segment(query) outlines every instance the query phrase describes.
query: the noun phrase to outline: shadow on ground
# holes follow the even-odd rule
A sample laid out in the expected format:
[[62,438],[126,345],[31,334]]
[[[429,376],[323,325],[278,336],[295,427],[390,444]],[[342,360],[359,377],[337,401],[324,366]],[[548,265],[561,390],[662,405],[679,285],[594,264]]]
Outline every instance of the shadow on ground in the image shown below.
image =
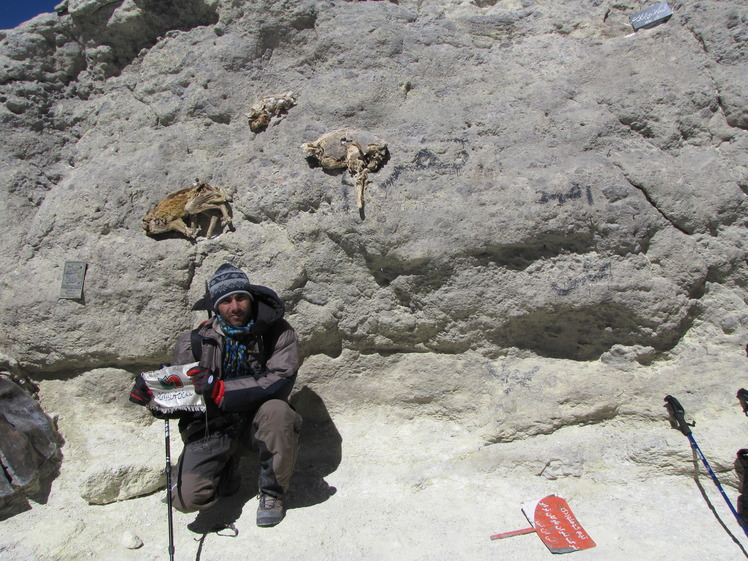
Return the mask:
[[300,447],[291,487],[287,499],[288,509],[308,507],[324,502],[335,493],[336,489],[328,484],[324,478],[337,470],[342,458],[342,439],[329,414],[323,400],[306,385],[290,399],[291,403],[304,420],[300,436]]

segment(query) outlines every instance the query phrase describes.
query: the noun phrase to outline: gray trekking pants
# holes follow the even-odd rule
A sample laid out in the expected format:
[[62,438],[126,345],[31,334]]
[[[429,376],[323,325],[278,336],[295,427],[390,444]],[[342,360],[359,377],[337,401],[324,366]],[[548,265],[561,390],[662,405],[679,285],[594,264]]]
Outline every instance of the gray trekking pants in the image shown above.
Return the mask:
[[238,488],[238,456],[248,436],[252,447],[258,449],[260,465],[258,487],[261,492],[281,498],[288,489],[297,456],[299,435],[302,419],[287,402],[275,399],[267,401],[259,407],[250,424],[243,432],[233,436],[217,431],[205,437],[185,444],[179,460],[176,476],[176,487],[172,493],[173,506],[179,511],[187,513],[208,508],[217,502],[221,489]]

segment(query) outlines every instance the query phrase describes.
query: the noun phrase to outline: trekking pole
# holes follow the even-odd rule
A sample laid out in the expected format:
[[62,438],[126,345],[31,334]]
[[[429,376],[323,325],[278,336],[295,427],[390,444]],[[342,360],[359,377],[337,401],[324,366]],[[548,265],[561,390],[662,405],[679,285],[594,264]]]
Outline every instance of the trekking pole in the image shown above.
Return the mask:
[[173,521],[172,512],[172,492],[171,469],[170,446],[170,436],[169,419],[165,418],[165,440],[166,462],[167,499],[168,513],[168,522],[169,544],[168,550],[170,561],[174,561],[174,555],[175,551],[174,542]]
[[677,422],[679,430],[687,437],[692,447],[697,453],[728,506],[744,533],[748,536],[748,530],[741,519],[722,487],[716,475],[710,466],[694,438],[690,427],[685,420],[685,413],[683,408],[676,398],[668,394],[665,398],[666,406],[671,414]]
[[[168,513],[167,517],[168,523],[169,544],[168,549],[169,557],[170,561],[174,561],[174,552],[175,554],[172,508],[172,477],[170,445],[170,433],[169,416],[164,417],[165,425],[165,453],[166,463],[165,467],[166,471],[167,503]],[[169,363],[165,362],[160,364],[161,369],[172,365]]]
[[[748,449],[743,448],[738,450],[736,461],[736,468],[739,474],[741,483],[741,489],[737,501],[737,509],[740,516],[748,525]],[[742,388],[737,391],[737,397],[744,412],[748,417],[748,390]]]

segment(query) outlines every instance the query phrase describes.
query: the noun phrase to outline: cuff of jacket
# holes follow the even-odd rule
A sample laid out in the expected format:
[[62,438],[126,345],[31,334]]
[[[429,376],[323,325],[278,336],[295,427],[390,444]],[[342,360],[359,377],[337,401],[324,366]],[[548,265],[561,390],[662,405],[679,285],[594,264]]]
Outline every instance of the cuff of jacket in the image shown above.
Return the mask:
[[224,398],[225,388],[224,382],[221,380],[216,383],[210,396],[217,405],[220,406]]

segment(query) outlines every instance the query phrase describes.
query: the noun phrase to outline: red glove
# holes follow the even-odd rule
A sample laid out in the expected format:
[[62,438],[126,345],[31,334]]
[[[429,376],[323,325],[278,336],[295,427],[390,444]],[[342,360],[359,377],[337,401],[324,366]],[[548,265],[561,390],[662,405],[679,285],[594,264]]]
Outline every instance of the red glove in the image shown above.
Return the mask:
[[224,382],[218,379],[210,370],[197,366],[187,371],[187,376],[191,379],[197,394],[209,397],[219,406],[221,402],[224,394]]
[[153,394],[148,387],[141,374],[139,374],[135,379],[135,383],[131,391],[129,399],[132,402],[139,405],[146,406],[153,398]]

